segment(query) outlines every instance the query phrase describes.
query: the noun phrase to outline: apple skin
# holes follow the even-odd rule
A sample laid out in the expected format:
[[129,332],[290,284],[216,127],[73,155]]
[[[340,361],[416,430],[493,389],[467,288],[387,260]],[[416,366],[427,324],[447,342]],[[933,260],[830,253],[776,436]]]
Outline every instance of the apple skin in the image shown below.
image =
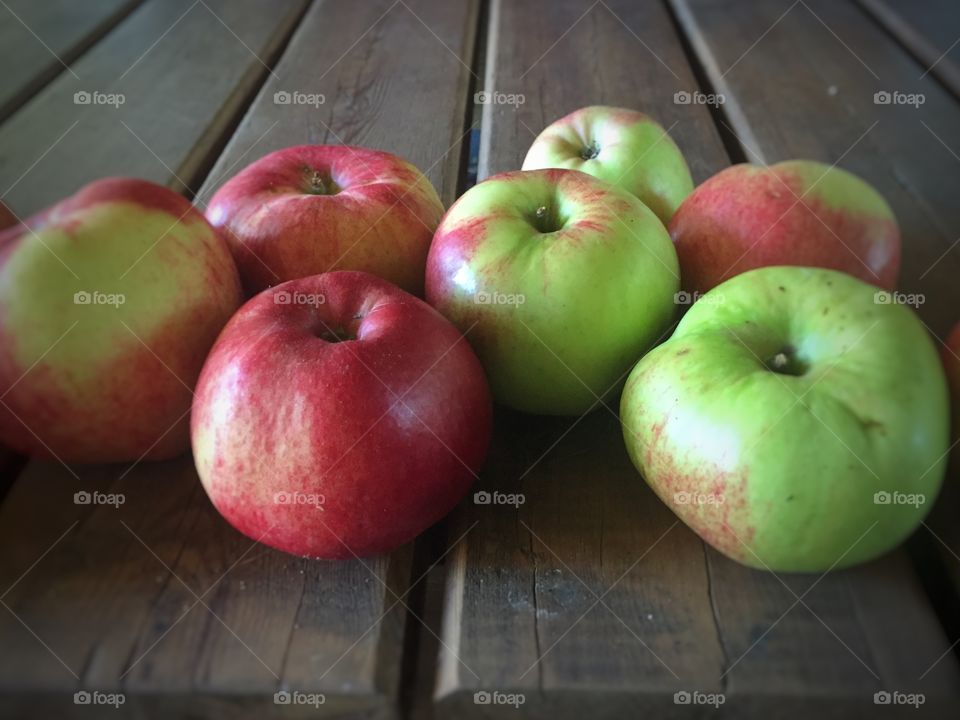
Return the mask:
[[901,255],[900,231],[894,214],[882,196],[866,182],[844,170],[813,161],[793,160],[766,166],[738,164],[719,172],[696,188],[673,217],[668,227],[680,260],[684,291],[702,294],[733,276],[751,269],[775,265],[820,267],[842,271],[889,291],[896,287]]
[[666,224],[694,187],[688,166],[680,150],[664,128],[644,113],[627,109],[603,106],[589,106],[575,111],[552,123],[538,135],[524,159],[522,170],[561,168],[579,170],[616,185],[639,198]]
[[960,439],[960,322],[952,330],[946,341],[946,345],[942,352],[942,357],[951,393],[951,400],[953,411],[953,436],[955,441]]
[[[595,407],[599,398],[622,382],[629,367],[666,332],[675,312],[674,297],[679,285],[677,258],[665,229],[650,209],[628,192],[579,171],[551,169],[508,172],[490,178],[468,190],[447,212],[434,238],[427,264],[426,292],[428,301],[467,335],[487,370],[495,400],[524,412],[554,415],[580,415]],[[493,302],[499,297],[516,303]],[[535,215],[543,207],[544,219]]]
[[[781,571],[818,572],[866,561],[888,551],[908,536],[931,508],[943,480],[949,436],[949,413],[944,373],[932,341],[911,310],[899,304],[875,304],[876,288],[837,271],[796,267],[772,267],[746,272],[717,287],[690,308],[671,339],[645,356],[632,371],[621,400],[621,417],[628,454],[653,491],[689,526],[718,551],[746,565]],[[875,492],[923,493],[923,504],[875,504]],[[772,360],[782,351],[791,359],[780,373],[771,370]]]
[[424,266],[430,242],[444,208],[429,180],[412,164],[389,153],[357,147],[306,145],[278,150],[252,163],[223,185],[213,197],[205,214],[213,226],[222,229],[237,262],[246,291],[252,295],[280,282],[335,270],[359,270],[378,275],[414,294],[422,297]]
[[[336,272],[291,281],[265,291],[245,304],[225,328],[204,366],[193,407],[192,428],[194,455],[201,481],[216,508],[238,531],[275,548],[300,556],[334,559],[383,553],[409,541],[447,514],[470,488],[489,446],[493,407],[482,366],[461,333],[427,304],[379,278],[361,272]],[[317,505],[276,502],[278,492],[323,498]],[[316,304],[276,304],[281,295],[320,299]],[[356,339],[330,342],[322,335],[334,330]]]
[[[188,417],[193,387],[209,348],[242,299],[238,274],[224,241],[186,199],[164,187],[136,179],[112,178],[91,183],[72,196],[0,235],[0,441],[23,454],[58,457],[63,462],[100,463],[171,458],[187,450],[189,441]],[[75,292],[124,295],[123,304],[76,304]]]

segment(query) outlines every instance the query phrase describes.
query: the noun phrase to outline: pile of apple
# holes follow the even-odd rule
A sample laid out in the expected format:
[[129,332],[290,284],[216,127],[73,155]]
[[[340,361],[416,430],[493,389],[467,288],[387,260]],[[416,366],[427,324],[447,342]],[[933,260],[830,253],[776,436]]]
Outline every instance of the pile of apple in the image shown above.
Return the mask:
[[[309,557],[340,558],[386,552],[408,541],[448,513],[466,494],[485,458],[493,423],[492,400],[525,413],[580,416],[618,397],[626,449],[649,486],[703,539],[740,563],[777,570],[820,571],[869,559],[897,545],[922,521],[943,482],[949,445],[949,392],[944,367],[924,326],[895,293],[901,245],[896,220],[880,194],[848,172],[807,161],[729,167],[695,189],[684,157],[660,125],[638,111],[590,106],[554,122],[535,140],[520,170],[496,175],[471,188],[446,211],[428,180],[411,164],[388,153],[353,147],[300,146],[268,154],[222,185],[203,215],[181,196],[146,181],[116,178],[94,182],[66,200],[0,233],[0,442],[22,452],[80,464],[170,459],[191,447],[199,476],[216,509],[238,530],[275,548]],[[960,327],[943,356],[955,391],[960,388]]]

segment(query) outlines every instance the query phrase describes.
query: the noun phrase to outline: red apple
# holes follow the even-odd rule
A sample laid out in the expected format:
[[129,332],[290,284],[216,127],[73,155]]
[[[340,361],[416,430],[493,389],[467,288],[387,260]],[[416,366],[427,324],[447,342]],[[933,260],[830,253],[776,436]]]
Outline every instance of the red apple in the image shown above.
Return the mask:
[[427,304],[379,278],[361,272],[336,272],[288,282],[255,296],[230,321],[211,352],[199,380],[192,416],[193,451],[201,481],[216,508],[233,526],[250,537],[295,555],[330,559],[384,553],[408,541],[447,514],[469,489],[487,451],[491,430],[492,403],[481,364],[460,332]]
[[958,323],[951,332],[942,351],[942,356],[951,392],[951,399],[953,410],[953,434],[955,440],[960,439],[960,323]]
[[302,146],[275,151],[250,165],[218,189],[206,212],[213,226],[224,229],[247,291],[252,294],[284,281],[336,270],[359,270],[378,275],[417,295],[422,295],[426,258],[432,237],[444,209],[431,183],[416,167],[401,158],[385,152],[346,146]]
[[888,204],[870,185],[849,172],[812,161],[788,161],[765,167],[747,164],[734,165],[704,182],[682,203],[668,226],[679,256],[683,290],[704,293],[727,279],[754,268],[778,265],[812,266],[842,271],[885,289],[895,289],[900,263],[900,236],[897,222]]
[[225,242],[186,199],[164,187],[140,180],[116,178],[95,182],[42,213],[0,233],[0,442],[26,454],[57,457],[64,462],[114,462],[172,457],[188,449],[192,390],[210,346],[241,300],[239,277]]

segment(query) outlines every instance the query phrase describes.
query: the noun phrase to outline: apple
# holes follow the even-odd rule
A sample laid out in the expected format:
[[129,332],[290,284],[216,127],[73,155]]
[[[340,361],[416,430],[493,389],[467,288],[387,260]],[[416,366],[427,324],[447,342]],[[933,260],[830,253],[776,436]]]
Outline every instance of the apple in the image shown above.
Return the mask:
[[0,233],[0,441],[25,454],[58,457],[62,462],[101,463],[173,457],[188,449],[191,394],[206,355],[223,326],[242,301],[238,274],[224,241],[186,199],[164,187],[136,179],[113,178],[94,182],[47,210]]
[[960,322],[953,329],[948,337],[942,352],[942,356],[951,392],[951,398],[953,410],[953,433],[955,440],[960,441]]
[[639,198],[666,224],[694,186],[689,169],[680,150],[663,127],[643,113],[629,109],[601,106],[589,106],[575,111],[552,123],[539,134],[528,151],[522,166],[523,170],[558,168],[579,170],[616,185]]
[[633,363],[662,336],[674,317],[674,297],[679,285],[677,259],[666,230],[654,214],[633,195],[604,181],[574,170],[551,169],[507,172],[490,178],[468,190],[447,212],[435,234],[427,264],[426,293],[428,301],[465,333],[483,361],[496,401],[524,412],[555,415],[580,415],[593,408],[604,394],[617,386]]
[[671,339],[649,353],[633,368],[621,400],[621,418],[629,457],[654,491],[682,520],[718,551],[746,565],[780,571],[819,572],[872,559],[899,544],[920,524],[938,493],[944,474],[949,432],[946,380],[936,350],[923,325],[908,307],[890,302],[883,292],[846,274],[818,268],[772,267],[742,273],[709,292],[686,313]]
[[240,532],[280,550],[300,556],[334,559],[383,553],[405,543],[446,515],[468,490],[486,454],[491,434],[492,404],[481,364],[460,332],[423,301],[368,273],[342,271],[289,281],[258,295],[244,305],[223,331],[204,366],[193,407],[192,432],[194,455],[200,479],[215,507]]
[[879,287],[892,290],[896,287],[901,252],[900,233],[894,214],[882,196],[866,182],[844,170],[812,161],[792,160],[765,167],[742,163],[726,169],[701,184],[683,203],[668,226],[679,257],[684,291],[701,294],[746,270],[773,265],[790,265],[820,267],[843,271]]
[[205,215],[214,227],[222,228],[238,266],[246,290],[250,295],[282,282],[334,270],[360,270],[380,276],[414,294],[422,295],[424,267],[429,245],[444,208],[429,180],[414,165],[390,153],[356,147],[305,145],[276,151],[252,163],[223,185],[212,198]]

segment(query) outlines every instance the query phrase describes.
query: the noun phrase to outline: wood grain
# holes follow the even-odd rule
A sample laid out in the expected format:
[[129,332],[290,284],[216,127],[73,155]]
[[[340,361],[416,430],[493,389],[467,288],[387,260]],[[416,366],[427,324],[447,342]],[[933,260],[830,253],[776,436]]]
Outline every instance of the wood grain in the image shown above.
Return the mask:
[[4,71],[0,77],[0,123],[45,84],[62,72],[75,72],[69,67],[82,53],[96,42],[143,0],[88,0],[80,4],[74,0],[47,0],[43,3],[32,0],[6,0],[0,11],[0,44]]
[[[270,70],[264,65],[280,50],[306,6],[305,0],[248,0],[196,2],[192,0],[148,0],[72,66],[74,74],[63,73],[0,128],[0,193],[22,218],[70,194],[90,180],[117,174],[149,179],[181,191],[196,184],[220,148],[237,117]],[[123,104],[74,104],[77,92],[123,96]]]
[[859,0],[860,4],[888,31],[912,53],[921,64],[924,75],[928,73],[939,79],[955,96],[960,97],[960,27],[960,8],[951,0],[916,0],[906,5],[885,0]]

